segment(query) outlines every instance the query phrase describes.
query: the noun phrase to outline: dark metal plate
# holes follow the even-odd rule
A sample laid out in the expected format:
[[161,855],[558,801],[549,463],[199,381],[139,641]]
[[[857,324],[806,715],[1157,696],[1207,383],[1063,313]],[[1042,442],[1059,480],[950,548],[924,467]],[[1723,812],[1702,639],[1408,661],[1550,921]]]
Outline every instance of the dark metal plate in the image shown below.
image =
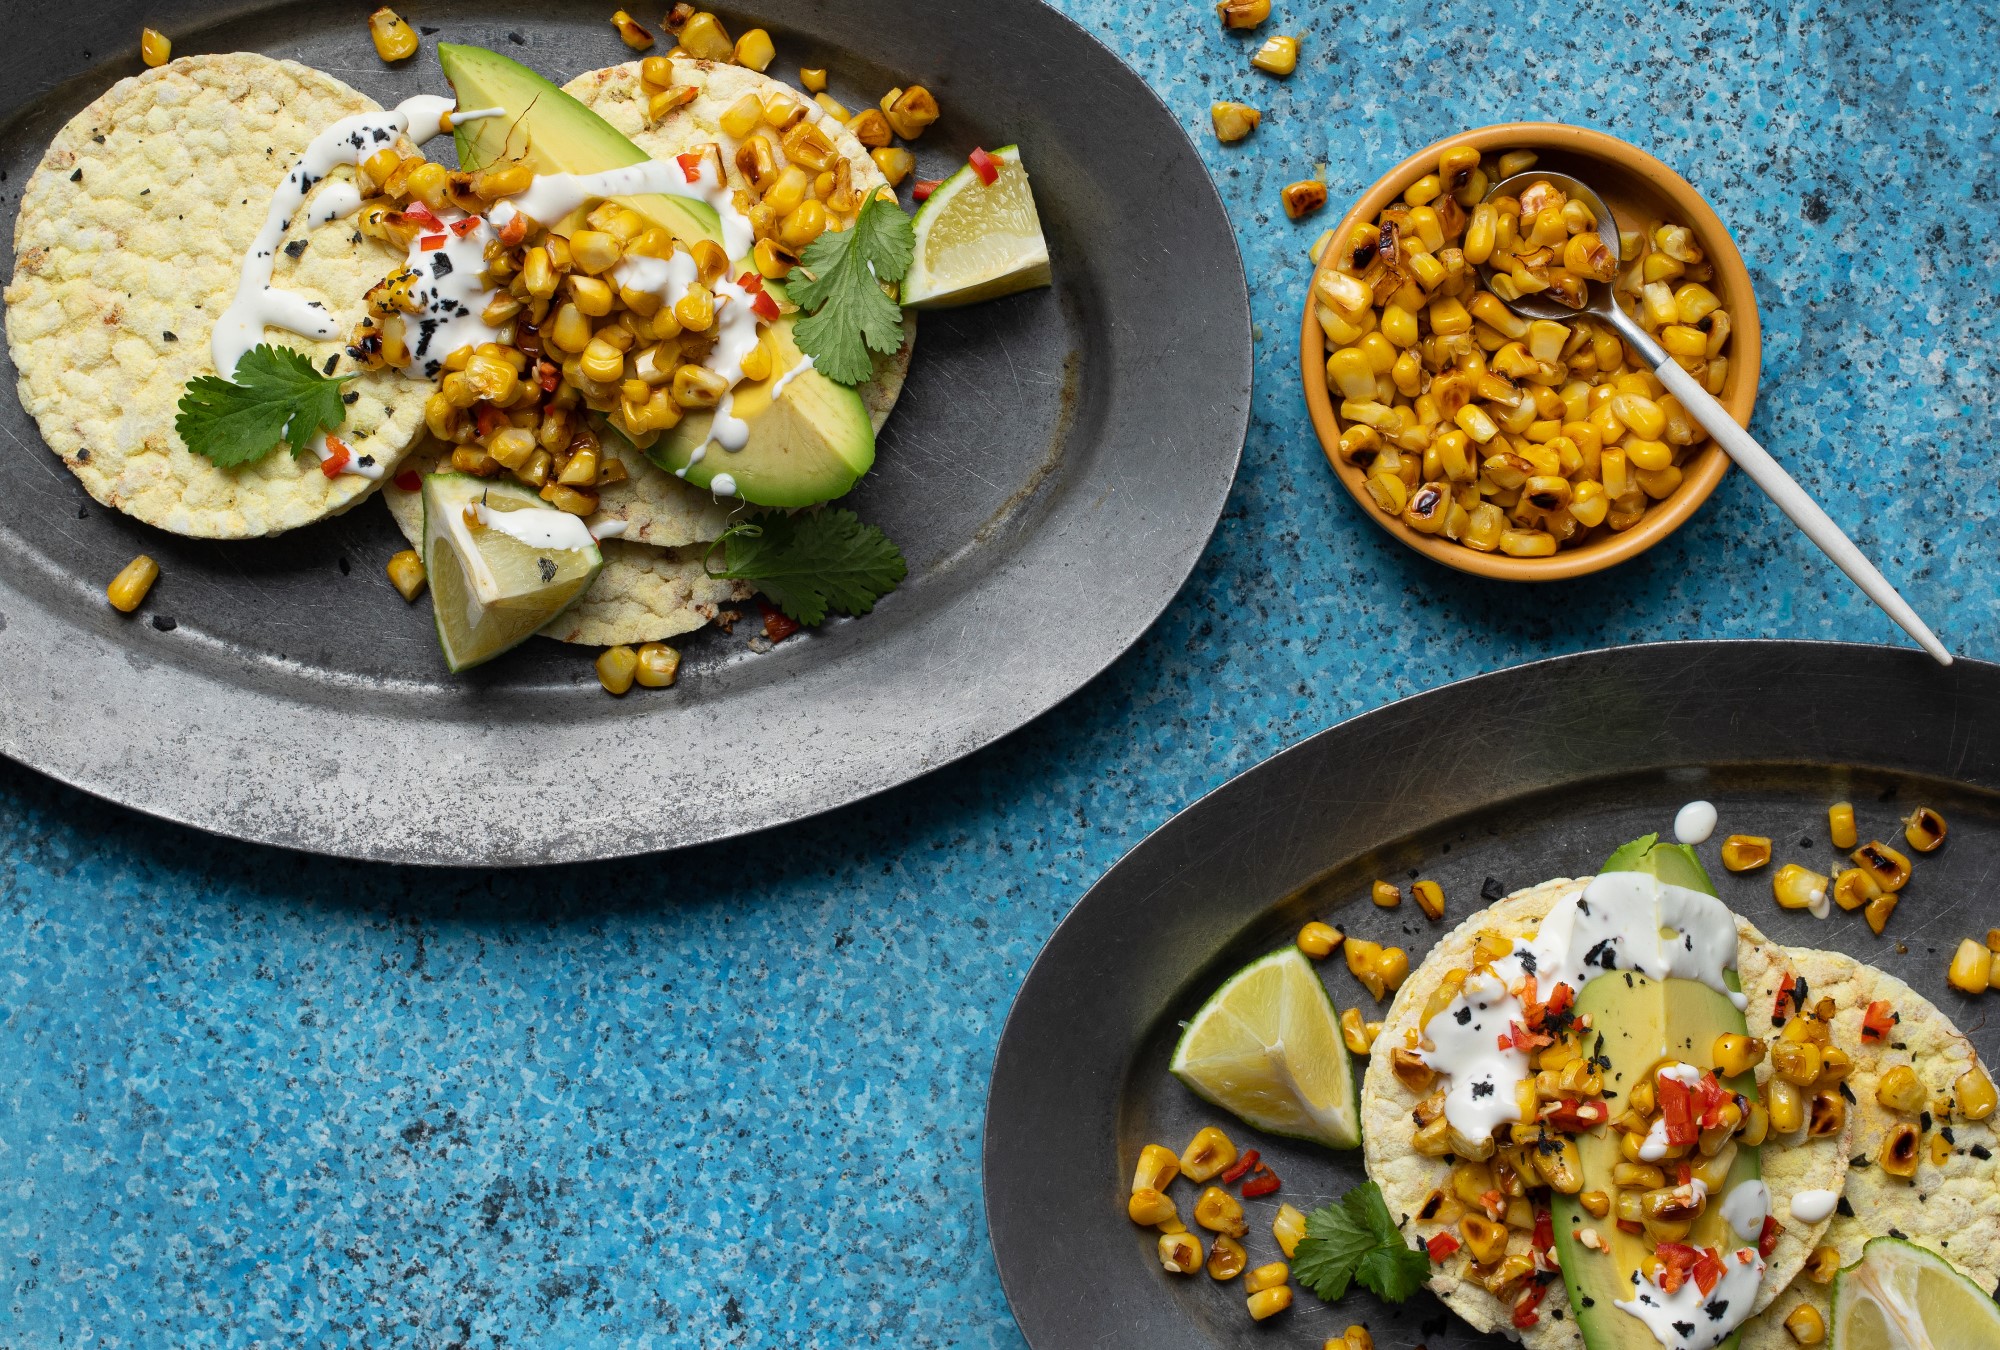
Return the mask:
[[[723,9],[732,32],[764,25],[777,41],[780,68],[828,66],[835,96],[863,107],[893,85],[921,81],[938,94],[946,114],[917,147],[918,177],[944,177],[976,145],[1022,144],[1053,257],[1055,288],[922,318],[913,376],[881,440],[876,468],[847,501],[904,547],[912,577],[872,615],[750,654],[746,627],[689,641],[679,688],[612,701],[597,688],[587,650],[538,640],[463,679],[443,675],[425,602],[404,607],[382,567],[403,544],[379,503],[268,542],[211,543],[173,538],[96,506],[46,448],[16,399],[12,364],[0,362],[0,751],[82,788],[154,814],[236,837],[334,854],[427,863],[528,863],[623,855],[717,839],[804,817],[895,785],[987,744],[1057,703],[1120,655],[1171,600],[1207,542],[1233,478],[1247,424],[1252,342],[1244,278],[1228,220],[1193,148],[1165,107],[1097,41],[1037,0],[919,3],[908,0],[769,0],[753,12]],[[0,228],[9,236],[22,185],[61,122],[138,64],[133,47],[143,21],[170,33],[179,53],[249,49],[303,60],[388,102],[444,87],[433,50],[438,39],[493,45],[559,80],[628,58],[601,4],[426,2],[410,17],[437,33],[405,68],[384,68],[366,38],[365,7],[168,0],[16,5],[0,61]],[[104,604],[102,586],[139,551],[156,556],[164,573],[141,615],[124,620]]]
[[[1478,908],[1489,877],[1510,890],[1558,876],[1591,875],[1615,846],[1652,830],[1670,834],[1676,808],[1695,797],[1715,801],[1722,824],[1701,851],[1726,901],[1781,943],[1840,949],[1900,976],[1954,1018],[1989,1062],[2000,1057],[2000,1027],[1944,981],[1950,950],[1996,921],[1990,880],[2000,866],[2000,666],[1964,660],[1945,670],[1914,651],[1798,642],[1658,644],[1556,658],[1430,691],[1330,728],[1241,775],[1157,829],[1086,894],[1041,952],[1014,1005],[998,1048],[986,1115],[985,1182],[989,1229],[1005,1290],[1024,1334],[1040,1350],[1079,1346],[1140,1348],[1317,1344],[1356,1321],[1371,1326],[1378,1346],[1451,1350],[1508,1344],[1473,1332],[1426,1293],[1395,1308],[1358,1289],[1334,1307],[1302,1293],[1285,1322],[1251,1323],[1239,1286],[1164,1275],[1149,1230],[1136,1230],[1123,1213],[1136,1153],[1148,1141],[1180,1148],[1205,1123],[1261,1150],[1283,1180],[1282,1198],[1308,1211],[1364,1179],[1360,1156],[1257,1135],[1182,1088],[1165,1070],[1182,1023],[1235,968],[1290,941],[1307,918],[1326,918],[1357,936],[1406,946],[1414,964],[1440,934]],[[1721,838],[1732,831],[1772,836],[1776,860],[1832,867],[1825,808],[1853,800],[1864,837],[1897,840],[1898,818],[1922,801],[1945,813],[1951,832],[1945,849],[1924,859],[1882,939],[1855,912],[1818,920],[1774,906],[1768,871],[1732,877],[1715,861]],[[1406,884],[1420,873],[1444,884],[1448,913],[1432,925],[1412,903],[1381,911],[1366,898],[1376,876]],[[1340,1006],[1376,1007],[1337,958],[1322,968]],[[1262,1209],[1246,1241],[1254,1264],[1279,1258]]]

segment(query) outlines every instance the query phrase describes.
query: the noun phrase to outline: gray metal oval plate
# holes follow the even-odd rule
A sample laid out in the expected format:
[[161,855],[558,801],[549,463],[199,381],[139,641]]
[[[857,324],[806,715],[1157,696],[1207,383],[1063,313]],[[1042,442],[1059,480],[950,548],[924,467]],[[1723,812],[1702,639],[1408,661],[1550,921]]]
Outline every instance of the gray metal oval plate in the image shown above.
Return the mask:
[[[1209,538],[1234,475],[1247,423],[1252,350],[1245,281],[1228,219],[1191,143],[1147,87],[1083,30],[1035,0],[926,5],[909,0],[770,0],[751,14],[723,11],[732,29],[768,27],[784,67],[825,66],[850,107],[915,80],[936,91],[946,115],[917,146],[918,177],[944,177],[977,145],[1021,144],[1054,260],[1055,288],[922,318],[916,365],[869,476],[848,502],[903,546],[912,576],[872,614],[749,653],[754,622],[689,640],[679,687],[612,700],[597,689],[587,650],[538,640],[463,679],[442,673],[425,601],[407,608],[388,586],[382,565],[402,544],[380,503],[269,542],[211,543],[162,535],[95,505],[45,447],[15,397],[12,364],[0,368],[0,511],[0,752],[82,788],[147,812],[235,837],[338,855],[427,863],[535,863],[624,855],[722,838],[811,815],[895,785],[985,745],[1050,708],[1123,653],[1174,596]],[[435,40],[489,44],[558,79],[628,58],[599,5],[425,4],[423,53],[394,71],[374,56],[361,10],[269,3],[218,23],[207,0],[98,0],[14,26],[0,59],[0,225],[10,229],[21,186],[58,126],[137,62],[130,48],[106,54],[149,22],[173,35],[178,52],[254,49],[327,69],[384,102],[443,88]],[[158,557],[164,574],[140,615],[126,620],[105,606],[103,584],[139,551]]]
[[[1157,829],[1091,888],[1044,947],[1017,997],[998,1047],[985,1120],[985,1197],[996,1262],[1017,1321],[1034,1347],[1164,1348],[1317,1344],[1359,1321],[1381,1345],[1463,1350],[1509,1344],[1473,1331],[1425,1293],[1393,1307],[1358,1289],[1332,1307],[1303,1292],[1282,1323],[1252,1323],[1239,1286],[1163,1275],[1149,1230],[1134,1229],[1123,1209],[1138,1150],[1149,1141],[1181,1148],[1200,1126],[1219,1123],[1242,1145],[1258,1148],[1283,1181],[1279,1198],[1309,1211],[1365,1179],[1359,1155],[1260,1135],[1198,1100],[1166,1071],[1181,1025],[1234,969],[1290,942],[1307,918],[1326,918],[1357,937],[1404,946],[1418,962],[1436,939],[1484,904],[1481,892],[1594,873],[1612,848],[1653,830],[1670,834],[1677,807],[1699,797],[1717,803],[1722,824],[1701,852],[1725,900],[1779,942],[1840,950],[1900,976],[1957,1021],[1990,1064],[2000,1057],[2000,1025],[1945,983],[1946,962],[1961,936],[1981,936],[1994,921],[1990,880],[2000,863],[2000,665],[1964,660],[1945,670],[1917,651],[1799,642],[1653,644],[1546,660],[1430,691],[1333,727],[1245,772]],[[1879,939],[1856,912],[1819,919],[1775,907],[1768,869],[1737,876],[1720,868],[1716,850],[1731,831],[1772,836],[1776,863],[1802,861],[1825,873],[1839,858],[1827,838],[1827,806],[1851,799],[1864,835],[1895,841],[1898,817],[1926,802],[1947,816],[1950,842],[1918,863],[1904,901]],[[1444,885],[1447,913],[1434,925],[1411,903],[1379,910],[1366,897],[1375,877],[1407,883],[1422,874]],[[1338,1003],[1376,1017],[1377,1007],[1336,958],[1321,967]],[[1254,1213],[1247,1243],[1254,1264],[1279,1258],[1268,1227],[1276,1199]]]

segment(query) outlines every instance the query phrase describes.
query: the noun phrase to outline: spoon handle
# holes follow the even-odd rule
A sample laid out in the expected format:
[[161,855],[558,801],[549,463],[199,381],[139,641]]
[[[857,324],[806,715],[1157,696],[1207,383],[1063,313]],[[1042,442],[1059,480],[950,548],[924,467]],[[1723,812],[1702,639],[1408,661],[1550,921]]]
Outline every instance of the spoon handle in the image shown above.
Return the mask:
[[1940,664],[1950,665],[1953,658],[1935,634],[1855,544],[1796,481],[1706,389],[1678,365],[1639,324],[1614,303],[1611,316],[1620,332],[1655,368],[1658,378],[1736,463],[1846,575]]

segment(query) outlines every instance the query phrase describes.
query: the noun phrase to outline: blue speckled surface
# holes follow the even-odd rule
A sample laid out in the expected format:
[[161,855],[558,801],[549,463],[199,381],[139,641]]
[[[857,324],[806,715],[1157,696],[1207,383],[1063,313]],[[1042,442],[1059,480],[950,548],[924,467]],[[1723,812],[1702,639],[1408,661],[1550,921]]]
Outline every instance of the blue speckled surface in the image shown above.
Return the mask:
[[[646,862],[514,876],[352,867],[219,844],[80,797],[10,765],[0,776],[0,1345],[1017,1345],[983,1238],[977,1159],[984,1078],[1010,999],[1042,940],[1092,879],[1173,810],[1284,744],[1409,691],[1537,656],[1638,639],[1699,636],[1900,637],[1735,475],[1687,528],[1643,559],[1596,579],[1533,591],[1475,581],[1423,562],[1364,519],[1328,473],[1304,419],[1294,352],[1305,245],[1322,224],[1285,222],[1275,191],[1326,161],[1333,199],[1323,223],[1408,149],[1462,126],[1528,116],[1600,126],[1652,150],[1707,192],[1751,263],[1766,327],[1764,390],[1754,427],[1964,653],[2000,656],[1995,529],[1995,199],[2000,13],[1977,5],[1928,11],[1921,23],[1826,3],[1748,18],[1728,10],[1599,9],[1582,36],[1575,7],[1509,3],[1440,23],[1423,10],[1278,2],[1270,30],[1306,33],[1300,74],[1283,84],[1255,72],[1200,5],[1149,0],[1066,0],[1065,7],[1137,67],[1194,131],[1238,222],[1261,333],[1255,422],[1227,517],[1187,590],[1136,652],[1053,714],[994,749],[872,803],[746,844]],[[1267,114],[1251,142],[1223,149],[1205,135],[1207,102],[1243,94]]]

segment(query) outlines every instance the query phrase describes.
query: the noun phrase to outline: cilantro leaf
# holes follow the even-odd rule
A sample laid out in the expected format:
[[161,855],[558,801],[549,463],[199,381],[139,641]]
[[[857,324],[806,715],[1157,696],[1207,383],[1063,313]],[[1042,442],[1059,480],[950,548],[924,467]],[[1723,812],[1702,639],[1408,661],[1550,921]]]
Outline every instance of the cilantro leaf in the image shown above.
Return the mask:
[[238,362],[233,382],[210,374],[190,380],[178,407],[174,428],[190,451],[210,459],[217,467],[234,467],[260,460],[282,442],[288,442],[294,454],[305,452],[316,432],[337,429],[346,417],[341,388],[350,377],[331,378],[320,375],[305,356],[296,350],[259,344]]
[[882,291],[880,283],[901,281],[915,253],[912,221],[894,203],[872,195],[865,202],[852,229],[822,233],[801,255],[801,278],[788,282],[788,297],[806,312],[795,325],[794,336],[800,348],[814,358],[815,368],[829,379],[852,386],[865,382],[874,373],[869,353],[894,354],[902,344],[902,308]]
[[1351,1281],[1357,1281],[1387,1301],[1400,1303],[1425,1284],[1431,1265],[1424,1251],[1410,1246],[1396,1227],[1376,1183],[1366,1182],[1349,1190],[1337,1204],[1324,1205],[1307,1216],[1306,1233],[1296,1248],[1292,1265],[1294,1275],[1324,1301],[1336,1302],[1346,1294]]
[[828,510],[800,515],[769,514],[733,526],[711,547],[703,565],[718,547],[725,550],[725,565],[721,570],[709,569],[711,575],[750,581],[789,617],[808,626],[823,623],[829,609],[850,615],[867,614],[878,598],[893,589],[908,574],[904,558],[881,529],[863,524],[851,510]]

